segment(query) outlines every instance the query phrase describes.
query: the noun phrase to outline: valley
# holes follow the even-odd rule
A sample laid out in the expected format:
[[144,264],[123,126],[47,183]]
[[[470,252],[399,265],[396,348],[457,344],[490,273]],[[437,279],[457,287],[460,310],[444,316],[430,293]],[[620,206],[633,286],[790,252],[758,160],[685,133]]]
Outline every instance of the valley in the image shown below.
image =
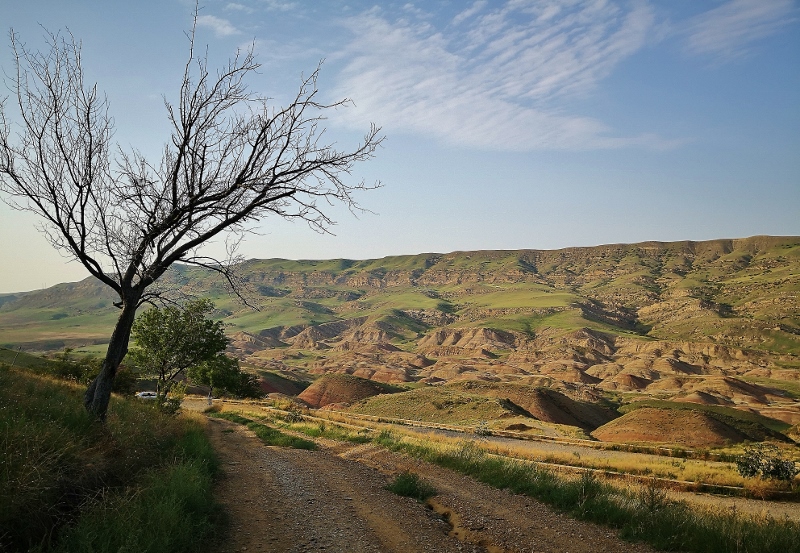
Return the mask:
[[[230,294],[223,280],[210,271],[182,266],[171,272],[163,287],[186,297],[206,296],[216,303],[215,317],[224,321],[231,341],[229,351],[260,376],[264,393],[298,397],[305,407],[345,410],[353,413],[473,426],[482,424],[492,431],[516,428],[525,433],[625,443],[654,443],[688,448],[719,447],[767,439],[787,443],[797,438],[800,421],[800,237],[762,237],[744,239],[600,246],[559,250],[477,251],[390,257],[377,260],[332,260],[322,261],[248,260],[237,267],[240,290],[249,307]],[[89,354],[102,353],[116,315],[111,293],[89,279],[35,292],[0,295],[0,346],[34,352],[55,352],[67,347]]]

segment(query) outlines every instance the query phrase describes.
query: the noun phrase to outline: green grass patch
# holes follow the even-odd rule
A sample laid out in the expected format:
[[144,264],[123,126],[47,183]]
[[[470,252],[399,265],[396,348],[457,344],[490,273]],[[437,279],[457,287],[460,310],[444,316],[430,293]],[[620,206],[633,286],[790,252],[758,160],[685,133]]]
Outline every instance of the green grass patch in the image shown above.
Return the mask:
[[98,424],[82,407],[83,387],[34,375],[26,371],[0,366],[0,505],[0,551],[121,551],[127,548],[151,552],[172,552],[195,551],[214,531],[219,521],[219,513],[211,497],[211,484],[218,463],[199,423],[185,418],[167,416],[144,402],[113,397],[106,425]]
[[437,493],[436,489],[428,482],[423,479],[417,474],[406,471],[396,476],[391,483],[386,486],[387,490],[401,496],[414,498],[421,502],[423,502]]
[[313,441],[283,433],[276,429],[261,423],[252,420],[235,413],[227,412],[209,413],[208,416],[215,418],[220,418],[244,425],[256,434],[263,443],[271,446],[288,447],[297,449],[314,450],[317,446]]
[[212,412],[207,414],[208,416],[214,418],[222,419],[237,423],[237,424],[246,425],[254,421],[239,414],[231,412]]
[[212,498],[212,476],[203,463],[188,461],[169,465],[162,469],[149,472],[138,487],[99,502],[93,502],[74,527],[69,528],[54,551],[67,553],[129,550],[165,553],[184,551],[196,551],[213,532],[220,520],[221,512]]
[[55,364],[46,359],[23,352],[0,347],[0,363],[8,365],[12,365],[16,367],[44,370],[50,369]]
[[251,430],[267,445],[293,448],[298,449],[312,450],[316,449],[316,445],[313,441],[282,433],[278,430],[271,427],[254,422],[252,422],[246,425]]
[[322,422],[315,424],[302,422],[300,423],[288,423],[286,427],[304,434],[311,437],[322,437],[334,440],[354,443],[359,444],[368,443],[372,441],[369,430],[365,429],[357,432],[353,432],[338,425],[331,423]]
[[390,418],[396,418],[430,422],[456,424],[475,424],[487,420],[494,420],[514,414],[495,398],[488,398],[480,395],[463,393],[442,387],[421,387],[415,389],[398,393],[373,396],[353,404],[348,410],[355,413]]

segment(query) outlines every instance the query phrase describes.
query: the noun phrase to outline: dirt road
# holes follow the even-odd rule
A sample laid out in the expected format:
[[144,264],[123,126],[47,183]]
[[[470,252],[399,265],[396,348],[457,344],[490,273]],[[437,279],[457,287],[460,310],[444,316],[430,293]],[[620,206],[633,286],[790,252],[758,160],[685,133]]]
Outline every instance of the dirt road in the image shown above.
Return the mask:
[[[509,553],[536,552],[638,552],[650,552],[647,546],[622,541],[609,529],[570,519],[529,498],[494,489],[459,474],[384,450],[372,444],[356,445],[325,441],[317,452],[264,446],[247,428],[222,420],[210,419],[209,433],[221,459],[223,474],[217,489],[217,497],[229,512],[232,531],[220,551],[233,552],[352,552],[356,553],[469,552]],[[399,497],[383,488],[393,476],[405,470],[416,472],[430,482],[439,492],[427,506],[412,499]]]

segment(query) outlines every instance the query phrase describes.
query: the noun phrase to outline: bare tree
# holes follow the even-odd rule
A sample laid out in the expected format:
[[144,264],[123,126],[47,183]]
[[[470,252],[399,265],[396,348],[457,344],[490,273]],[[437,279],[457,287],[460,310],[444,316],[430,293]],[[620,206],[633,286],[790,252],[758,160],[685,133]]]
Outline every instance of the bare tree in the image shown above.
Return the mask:
[[30,51],[11,30],[10,38],[16,69],[8,78],[20,120],[12,125],[6,101],[0,104],[0,187],[12,207],[32,211],[43,218],[43,231],[53,246],[75,258],[95,277],[118,293],[120,312],[101,371],[85,392],[85,408],[104,420],[116,371],[126,354],[136,309],[159,294],[152,285],[176,262],[199,265],[228,274],[229,263],[202,255],[197,249],[209,240],[230,233],[239,238],[253,222],[269,214],[304,220],[323,232],[332,222],[323,210],[336,201],[357,209],[354,191],[376,187],[346,181],[355,163],[371,158],[383,139],[374,124],[359,145],[345,152],[324,141],[324,113],[347,102],[327,104],[318,101],[317,70],[302,80],[295,98],[285,107],[276,108],[248,89],[244,79],[259,68],[251,50],[238,54],[216,73],[209,72],[207,58],[196,56],[193,30],[190,34],[190,51],[176,105],[164,100],[172,131],[159,163],[153,164],[138,151],[125,151],[112,143],[113,125],[106,98],[84,82],[80,44],[70,35],[48,34],[49,52]]

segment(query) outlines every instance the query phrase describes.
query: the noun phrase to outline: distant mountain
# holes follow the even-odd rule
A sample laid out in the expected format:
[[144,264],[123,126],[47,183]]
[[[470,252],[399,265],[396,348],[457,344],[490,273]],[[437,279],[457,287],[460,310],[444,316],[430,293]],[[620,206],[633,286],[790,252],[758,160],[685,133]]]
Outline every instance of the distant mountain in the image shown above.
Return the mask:
[[[431,384],[474,380],[549,387],[576,399],[613,394],[642,394],[688,402],[751,406],[796,425],[800,420],[800,407],[794,415],[800,384],[800,237],[759,236],[743,239],[625,244],[555,250],[475,251],[388,257],[376,260],[326,260],[322,261],[250,260],[237,267],[249,301],[261,309],[256,312],[230,297],[217,274],[181,265],[170,276],[171,284],[184,292],[212,298],[233,342],[232,351],[251,365],[277,371],[305,371],[310,374],[345,373],[390,383],[419,381]],[[0,345],[36,350],[104,344],[116,318],[113,293],[89,279],[34,292],[0,297]]]
[[[708,340],[716,343],[780,353],[800,353],[800,237],[770,237],[763,236],[744,239],[665,243],[653,242],[555,250],[480,251],[389,257],[377,260],[332,260],[320,261],[250,260],[238,267],[249,297],[263,309],[256,313],[227,296],[223,284],[212,272],[180,266],[172,277],[182,289],[213,298],[231,330],[277,335],[292,327],[367,317],[372,325],[383,322],[384,331],[403,338],[432,327],[486,327],[532,335],[540,328],[576,329],[586,327],[613,334],[646,336],[674,340]],[[90,277],[78,283],[62,284],[40,291],[0,296],[0,345],[30,345],[52,341],[62,328],[72,329],[65,341],[80,342],[82,334],[101,340],[115,320],[114,293]]]

